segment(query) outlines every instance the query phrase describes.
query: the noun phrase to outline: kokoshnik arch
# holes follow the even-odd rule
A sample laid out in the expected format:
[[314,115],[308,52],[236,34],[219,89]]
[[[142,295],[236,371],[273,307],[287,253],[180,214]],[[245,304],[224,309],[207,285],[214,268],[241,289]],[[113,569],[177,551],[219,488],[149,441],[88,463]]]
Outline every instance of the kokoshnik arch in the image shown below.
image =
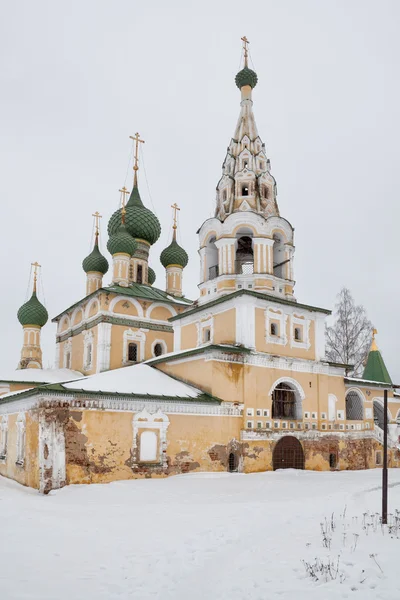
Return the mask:
[[368,468],[382,464],[383,390],[389,387],[389,466],[400,466],[397,423],[400,402],[374,339],[362,379],[345,376],[348,365],[330,363],[325,356],[324,327],[329,310],[297,302],[294,290],[294,229],[278,208],[276,185],[266,147],[258,132],[253,111],[253,93],[259,77],[248,65],[248,40],[243,38],[243,67],[234,79],[240,91],[240,113],[217,183],[215,217],[206,220],[198,230],[200,265],[199,298],[193,302],[183,295],[183,273],[189,257],[177,240],[177,206],[175,202],[172,239],[159,257],[165,270],[165,290],[155,287],[155,274],[149,263],[152,246],[162,234],[158,217],[143,204],[138,187],[140,134],[133,136],[135,152],[132,192],[121,188],[121,206],[109,218],[107,248],[112,258],[111,270],[100,243],[100,215],[95,213],[95,240],[92,252],[82,262],[87,287],[82,298],[52,319],[57,324],[55,369],[43,369],[39,335],[49,316],[37,295],[36,284],[39,265],[35,262],[33,295],[17,312],[23,331],[23,345],[18,370],[0,377],[0,473],[44,492],[71,483],[90,483],[144,477],[159,477],[191,471],[229,471],[251,472],[290,467],[322,470]]

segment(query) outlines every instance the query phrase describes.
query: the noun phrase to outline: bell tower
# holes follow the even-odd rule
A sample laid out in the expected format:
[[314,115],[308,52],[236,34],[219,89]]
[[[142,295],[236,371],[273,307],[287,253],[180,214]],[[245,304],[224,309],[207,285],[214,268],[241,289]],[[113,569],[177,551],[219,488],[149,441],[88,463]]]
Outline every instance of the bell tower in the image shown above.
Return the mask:
[[199,230],[201,267],[200,302],[207,301],[212,297],[242,289],[250,289],[293,300],[293,260],[294,250],[292,225],[280,216],[277,200],[277,188],[265,146],[258,133],[254,115],[252,93],[258,81],[257,73],[248,66],[248,38],[242,37],[244,67],[236,75],[235,82],[241,93],[239,118],[222,166],[222,175],[217,185],[215,217],[206,221]]

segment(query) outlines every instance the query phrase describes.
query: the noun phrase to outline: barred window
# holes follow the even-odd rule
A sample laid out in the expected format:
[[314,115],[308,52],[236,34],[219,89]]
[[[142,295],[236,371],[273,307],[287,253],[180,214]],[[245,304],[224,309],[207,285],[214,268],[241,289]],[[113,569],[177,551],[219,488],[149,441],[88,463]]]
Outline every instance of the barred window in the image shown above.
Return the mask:
[[273,392],[272,397],[272,418],[296,419],[296,402],[295,391],[288,385],[284,383],[280,383]]
[[129,343],[128,348],[128,360],[132,362],[137,362],[137,354],[138,356],[137,348],[137,344],[133,343]]
[[354,391],[349,391],[346,395],[346,400],[345,398],[346,406],[346,420],[363,420],[363,402],[358,392]]

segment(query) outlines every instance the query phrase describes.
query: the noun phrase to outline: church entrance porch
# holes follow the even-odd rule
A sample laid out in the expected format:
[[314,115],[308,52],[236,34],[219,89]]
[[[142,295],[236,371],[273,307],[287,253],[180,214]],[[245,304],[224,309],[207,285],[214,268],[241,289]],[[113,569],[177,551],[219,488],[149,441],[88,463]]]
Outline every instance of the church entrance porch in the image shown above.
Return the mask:
[[304,469],[304,454],[302,446],[298,439],[292,436],[285,436],[279,440],[276,445],[273,452],[273,470],[280,469],[294,468],[295,469]]

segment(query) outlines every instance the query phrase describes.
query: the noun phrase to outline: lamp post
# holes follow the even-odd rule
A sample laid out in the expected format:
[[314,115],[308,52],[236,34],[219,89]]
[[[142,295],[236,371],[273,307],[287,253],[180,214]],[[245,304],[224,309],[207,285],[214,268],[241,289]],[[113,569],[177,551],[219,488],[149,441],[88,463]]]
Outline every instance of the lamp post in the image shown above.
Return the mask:
[[387,517],[388,495],[388,480],[387,457],[387,452],[388,436],[387,432],[388,426],[388,392],[386,388],[384,391],[384,432],[383,455],[382,484],[382,524],[387,524]]

